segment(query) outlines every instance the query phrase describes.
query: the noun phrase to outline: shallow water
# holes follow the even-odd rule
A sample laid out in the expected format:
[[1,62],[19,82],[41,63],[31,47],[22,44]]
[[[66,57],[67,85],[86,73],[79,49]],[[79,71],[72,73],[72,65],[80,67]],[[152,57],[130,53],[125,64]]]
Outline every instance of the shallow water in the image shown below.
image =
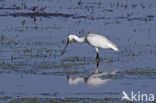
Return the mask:
[[[155,88],[156,74],[156,40],[155,42],[156,24],[156,2],[151,0],[148,1],[144,0],[140,1],[138,0],[134,1],[124,0],[95,1],[93,0],[77,1],[67,0],[63,2],[60,0],[44,0],[24,1],[19,0],[13,1],[2,0],[0,3],[0,85],[0,94],[1,102],[8,102],[12,100],[16,100],[24,98],[32,99],[35,97],[40,100],[41,99],[49,98],[54,100],[57,98],[65,100],[69,98],[75,102],[81,98],[84,98],[87,102],[94,102],[94,99],[101,101],[106,101],[105,98],[112,101],[121,102],[122,92],[124,90],[128,93],[132,90],[136,92],[140,91],[142,93],[151,93],[155,94],[156,86]],[[97,33],[105,36],[115,43],[119,48],[119,52],[115,52],[111,50],[104,50],[100,49],[100,53],[101,60],[97,68],[95,58],[96,54],[94,49],[86,44],[73,43],[69,45],[66,52],[63,56],[59,56],[65,45],[68,34],[75,34],[79,36],[85,36],[89,33]]]

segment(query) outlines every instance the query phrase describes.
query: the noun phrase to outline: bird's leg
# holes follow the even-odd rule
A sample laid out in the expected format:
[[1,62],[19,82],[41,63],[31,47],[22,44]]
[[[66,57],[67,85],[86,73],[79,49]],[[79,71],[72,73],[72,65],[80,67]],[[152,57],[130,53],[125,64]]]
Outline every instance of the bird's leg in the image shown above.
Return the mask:
[[98,67],[100,60],[100,58],[98,52],[96,58],[97,65]]
[[98,70],[99,65],[99,61],[97,61],[96,68],[96,69],[95,73],[99,73],[99,68]]
[[100,59],[99,58],[99,55],[97,51],[96,60]]
[[96,59],[99,63],[99,58],[100,60],[99,56],[98,49],[97,47],[95,48],[96,52]]
[[96,66],[98,69],[99,65],[99,61],[96,61]]

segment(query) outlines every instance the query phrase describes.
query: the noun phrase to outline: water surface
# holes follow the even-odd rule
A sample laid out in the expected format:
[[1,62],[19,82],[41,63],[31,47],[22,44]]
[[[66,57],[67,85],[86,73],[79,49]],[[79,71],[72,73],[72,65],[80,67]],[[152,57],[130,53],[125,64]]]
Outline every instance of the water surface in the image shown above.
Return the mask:
[[[138,1],[121,0],[97,1],[92,0],[78,1],[68,0],[64,1],[58,0],[43,0],[25,1],[21,0],[11,1],[2,0],[0,3],[0,85],[0,102],[9,102],[13,101],[18,102],[27,101],[50,102],[48,101],[59,102],[93,102],[95,101],[100,102],[121,102],[122,91],[125,90],[128,94],[132,91],[144,93],[151,93],[155,94],[156,69],[155,71],[156,63],[156,43],[155,38],[156,28],[156,13],[154,12],[156,9],[156,2],[152,0],[146,1],[147,0]],[[97,68],[95,58],[96,54],[94,48],[93,48],[86,44],[73,43],[69,45],[66,52],[63,56],[59,56],[66,43],[67,37],[70,34],[74,34],[78,36],[85,36],[89,33],[98,33],[108,38],[116,44],[119,48],[119,52],[115,52],[111,50],[104,50],[100,49],[100,53],[101,60],[99,65]]]

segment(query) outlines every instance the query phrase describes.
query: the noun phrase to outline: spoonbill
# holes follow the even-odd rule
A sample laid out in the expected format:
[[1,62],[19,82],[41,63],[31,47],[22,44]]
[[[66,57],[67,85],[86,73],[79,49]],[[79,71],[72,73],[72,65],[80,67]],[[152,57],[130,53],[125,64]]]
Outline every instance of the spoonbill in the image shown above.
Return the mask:
[[107,71],[103,72],[99,72],[99,71],[97,67],[95,73],[90,74],[88,77],[84,77],[80,76],[81,77],[72,78],[71,76],[67,75],[68,84],[73,85],[75,85],[81,82],[84,83],[88,84],[89,86],[96,87],[106,83],[110,80],[112,79],[110,78],[104,78],[110,76],[115,76],[117,72],[117,70],[115,70],[111,72],[105,72]]
[[108,48],[115,50],[113,51],[118,51],[118,47],[112,42],[105,37],[101,35],[97,34],[89,34],[85,37],[79,37],[75,35],[72,34],[68,36],[68,39],[66,45],[61,54],[63,55],[69,43],[74,42],[87,43],[91,46],[95,48],[96,52],[96,59],[99,59],[99,55],[98,51],[100,51],[97,49],[101,48],[106,49],[110,49]]

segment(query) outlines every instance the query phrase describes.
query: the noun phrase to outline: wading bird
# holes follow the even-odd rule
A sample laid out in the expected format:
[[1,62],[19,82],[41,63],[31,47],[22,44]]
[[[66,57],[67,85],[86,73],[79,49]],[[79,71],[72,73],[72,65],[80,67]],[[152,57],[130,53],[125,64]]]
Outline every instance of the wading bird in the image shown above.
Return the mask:
[[63,55],[65,51],[65,50],[67,47],[69,43],[74,42],[87,43],[91,46],[95,48],[96,52],[96,59],[100,59],[99,58],[98,48],[110,49],[108,48],[115,50],[113,51],[118,51],[118,47],[112,42],[105,37],[98,34],[89,34],[85,37],[81,37],[81,38],[75,35],[69,35],[68,38],[66,45],[61,54]]
[[111,77],[109,76],[115,76],[117,72],[117,70],[115,70],[111,72],[99,72],[98,69],[97,67],[95,73],[90,74],[88,77],[81,77],[83,76],[72,78],[71,76],[67,75],[68,84],[73,85],[75,85],[81,82],[84,83],[88,84],[90,86],[96,87],[106,83],[110,80],[111,80]]

